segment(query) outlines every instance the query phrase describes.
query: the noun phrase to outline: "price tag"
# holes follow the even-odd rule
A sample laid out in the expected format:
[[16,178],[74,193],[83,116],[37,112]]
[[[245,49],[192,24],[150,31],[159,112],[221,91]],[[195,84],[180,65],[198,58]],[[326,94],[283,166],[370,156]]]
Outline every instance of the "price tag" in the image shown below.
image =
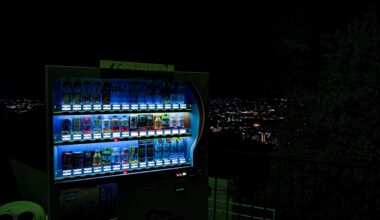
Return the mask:
[[101,105],[93,105],[93,110],[101,110]]
[[138,136],[138,132],[137,131],[133,131],[132,133],[131,131],[131,136],[133,137],[137,137]]
[[78,175],[82,174],[82,169],[74,169],[73,172],[74,175]]
[[146,167],[146,163],[144,162],[139,164],[140,166],[140,168]]
[[62,111],[71,111],[71,105],[62,105]]
[[112,104],[112,109],[115,110],[120,110],[121,108],[120,104],[114,104],[113,106]]
[[73,140],[81,140],[82,139],[82,135],[80,134],[76,134],[74,135],[73,136]]
[[121,165],[113,165],[112,168],[113,171],[116,171],[121,169],[120,166]]
[[111,105],[103,105],[103,110],[111,110]]
[[72,170],[63,170],[62,175],[64,176],[68,176],[72,175]]
[[92,168],[84,168],[83,171],[84,174],[87,174],[92,173]]
[[103,138],[111,138],[111,133],[103,133]]
[[115,132],[113,133],[112,134],[113,138],[117,138],[120,137],[120,133],[119,132]]
[[82,106],[80,105],[73,105],[73,109],[74,111],[78,111],[82,110]]
[[92,137],[92,135],[90,134],[84,134],[83,137],[83,139],[91,139]]
[[71,140],[71,135],[62,135],[62,141],[67,141]]
[[122,137],[129,137],[129,132],[122,132]]
[[109,171],[111,171],[111,166],[103,166],[103,170],[104,172]]
[[132,110],[138,110],[138,105],[136,104],[132,104],[131,107]]
[[99,133],[95,134],[93,134],[93,138],[96,139],[100,139],[101,138],[101,134]]
[[92,105],[83,105],[83,110],[90,111],[92,109],[91,106]]
[[93,170],[94,173],[98,173],[102,171],[102,167],[98,166],[100,167],[94,167]]

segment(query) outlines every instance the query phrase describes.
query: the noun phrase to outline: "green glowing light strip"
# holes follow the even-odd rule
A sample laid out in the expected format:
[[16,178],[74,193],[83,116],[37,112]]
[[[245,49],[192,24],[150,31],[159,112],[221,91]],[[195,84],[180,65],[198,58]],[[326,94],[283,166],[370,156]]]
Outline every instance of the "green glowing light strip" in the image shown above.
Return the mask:
[[113,69],[128,70],[132,70],[153,71],[174,72],[174,65],[157,64],[147,63],[134,62],[118,61],[104,60],[100,60],[100,68],[103,69]]

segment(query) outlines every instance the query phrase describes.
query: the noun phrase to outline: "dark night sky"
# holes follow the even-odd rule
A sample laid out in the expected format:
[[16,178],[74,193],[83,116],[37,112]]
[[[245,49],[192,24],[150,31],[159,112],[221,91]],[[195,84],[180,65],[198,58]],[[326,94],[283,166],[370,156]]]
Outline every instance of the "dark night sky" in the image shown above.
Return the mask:
[[[152,19],[141,20],[136,18],[130,19],[121,15],[108,20],[102,19],[93,20],[91,16],[86,19],[57,15],[50,13],[52,20],[46,21],[46,17],[36,18],[32,16],[12,23],[4,24],[2,47],[2,83],[0,96],[16,97],[43,97],[43,77],[45,64],[89,66],[97,66],[99,59],[107,59],[175,64],[176,69],[186,70],[205,71],[211,72],[210,90],[212,96],[222,96],[226,95],[251,97],[264,95],[268,93],[281,94],[281,91],[274,89],[280,84],[283,70],[282,57],[277,56],[277,36],[271,29],[278,24],[286,24],[286,20],[296,14],[305,19],[300,25],[311,26],[323,30],[329,25],[336,26],[342,23],[366,5],[346,4],[342,6],[336,3],[314,3],[307,5],[293,5],[277,4],[236,9],[232,8],[211,13],[206,9],[202,11],[181,13],[181,11]],[[253,76],[254,80],[248,80],[248,75]]]

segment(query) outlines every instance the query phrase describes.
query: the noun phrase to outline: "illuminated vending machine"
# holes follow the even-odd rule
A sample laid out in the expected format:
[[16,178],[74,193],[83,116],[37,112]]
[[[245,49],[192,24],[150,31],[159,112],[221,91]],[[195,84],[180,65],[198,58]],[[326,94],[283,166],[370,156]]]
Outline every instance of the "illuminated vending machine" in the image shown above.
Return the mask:
[[101,61],[100,68],[52,66],[46,66],[46,94],[48,137],[48,184],[49,188],[48,211],[50,219],[207,219],[207,154],[206,141],[203,132],[205,124],[208,78],[208,73],[174,71],[174,66],[169,65],[108,61]]

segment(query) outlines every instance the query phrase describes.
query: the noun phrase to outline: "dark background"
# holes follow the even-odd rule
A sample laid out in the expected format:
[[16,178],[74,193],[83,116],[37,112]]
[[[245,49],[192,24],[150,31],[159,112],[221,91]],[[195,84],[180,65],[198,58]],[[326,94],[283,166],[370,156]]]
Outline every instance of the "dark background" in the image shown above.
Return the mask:
[[2,27],[2,77],[1,96],[36,97],[43,97],[43,83],[44,65],[48,64],[53,65],[98,66],[99,59],[106,59],[174,64],[177,69],[212,72],[210,90],[212,96],[244,96],[248,97],[281,96],[286,87],[281,80],[287,77],[286,66],[288,61],[286,55],[281,52],[279,47],[284,36],[299,35],[297,31],[302,30],[304,39],[310,40],[322,33],[340,28],[355,16],[359,16],[369,8],[373,8],[374,4],[343,3],[335,2],[323,3],[315,2],[300,4],[292,4],[277,2],[270,2],[265,4],[239,5],[229,5],[201,6],[193,5],[175,10],[136,10],[132,14],[131,10],[102,13],[81,8],[75,9],[66,7],[32,11],[25,9],[12,10],[12,16],[1,21]]
[[[211,6],[193,5],[177,9],[148,11],[144,8],[137,9],[120,7],[121,13],[110,10],[106,13],[82,9],[68,10],[63,6],[53,10],[36,11],[17,9],[12,15],[2,18],[0,98],[34,98],[44,100],[44,65],[98,66],[100,59],[173,64],[177,70],[200,71],[210,72],[210,97],[246,97],[252,99],[267,97],[286,97],[294,88],[300,94],[288,109],[288,121],[278,130],[282,132],[282,140],[290,140],[280,156],[297,154],[304,159],[323,159],[330,162],[342,162],[346,164],[363,164],[367,167],[378,167],[378,160],[371,161],[364,156],[379,158],[378,105],[368,94],[375,94],[379,90],[357,82],[364,79],[359,75],[366,72],[365,65],[340,73],[340,67],[348,64],[349,53],[343,53],[342,59],[337,63],[337,74],[332,74],[336,79],[328,81],[322,73],[333,68],[335,64],[326,65],[323,55],[331,55],[334,51],[323,47],[321,41],[323,34],[332,38],[331,46],[337,46],[337,51],[344,51],[344,45],[351,46],[357,42],[344,42],[344,34],[349,32],[347,28],[357,17],[361,23],[368,12],[378,15],[379,9],[377,4],[337,2],[314,2],[294,4],[274,2],[234,6],[221,3]],[[313,198],[315,203],[340,206],[341,202],[335,202],[344,195],[353,195],[346,200],[354,202],[338,210],[360,210],[366,211],[363,207],[353,208],[353,204],[380,204],[378,200],[372,203],[368,202],[365,192],[378,199],[378,170],[375,171],[369,187],[362,184],[354,171],[347,174],[339,170],[332,174],[330,165],[323,163],[320,167],[327,167],[326,175],[331,181],[318,176],[309,179],[314,190],[312,195],[304,193],[303,198]],[[2,131],[11,140],[19,140],[16,131],[25,127],[32,130],[22,141],[22,149],[4,146],[9,153],[21,157],[39,167],[44,167],[44,161],[29,157],[28,152],[35,151],[28,142],[29,138],[39,139],[35,142],[43,145],[45,138],[44,131],[43,111],[35,112],[39,117],[8,119],[2,126]],[[305,173],[310,174],[305,164],[294,164],[288,173],[282,170],[272,176],[282,178],[285,184],[275,181],[280,185],[289,184],[293,170],[306,167]],[[335,92],[334,87],[338,85],[352,92],[347,95]],[[328,87],[332,92],[321,93],[312,90],[320,85]],[[369,150],[358,163],[354,159],[368,146]],[[369,71],[368,75],[378,80],[378,72]],[[338,191],[337,195],[328,204],[326,198]],[[317,179],[326,184],[326,190],[315,183]],[[8,186],[15,190],[15,181],[7,181]],[[297,178],[293,182],[306,184],[302,178]],[[226,143],[219,138],[214,147]],[[356,93],[367,87],[373,90]],[[239,164],[242,173],[247,165]],[[6,199],[11,201],[15,197],[10,194]],[[364,64],[370,59],[362,58]],[[286,191],[285,196],[294,194]],[[302,207],[294,202],[295,208]],[[320,99],[322,93],[327,99]],[[310,211],[300,209],[304,214]],[[341,156],[347,152],[347,158]],[[349,81],[352,74],[354,80]],[[311,209],[317,213],[319,209]],[[327,86],[322,82],[329,82]],[[287,207],[282,210],[291,210]]]
[[291,4],[272,2],[265,4],[258,4],[235,6],[222,4],[213,6],[189,6],[188,10],[182,8],[165,11],[150,11],[142,10],[141,13],[131,14],[131,10],[103,13],[87,13],[91,10],[80,9],[74,10],[58,9],[38,11],[24,10],[16,10],[12,17],[21,19],[8,19],[2,21],[2,77],[1,96],[36,97],[43,97],[43,83],[44,65],[48,64],[53,65],[98,66],[99,59],[106,59],[175,64],[177,69],[211,72],[210,90],[212,96],[236,96],[259,97],[271,95],[280,97],[284,87],[281,80],[286,77],[286,55],[279,53],[279,43],[282,37],[292,30],[299,28],[310,28],[308,37],[312,38],[314,34],[318,34],[346,23],[352,16],[360,14],[369,5],[348,3],[343,4],[331,2],[327,3]]

